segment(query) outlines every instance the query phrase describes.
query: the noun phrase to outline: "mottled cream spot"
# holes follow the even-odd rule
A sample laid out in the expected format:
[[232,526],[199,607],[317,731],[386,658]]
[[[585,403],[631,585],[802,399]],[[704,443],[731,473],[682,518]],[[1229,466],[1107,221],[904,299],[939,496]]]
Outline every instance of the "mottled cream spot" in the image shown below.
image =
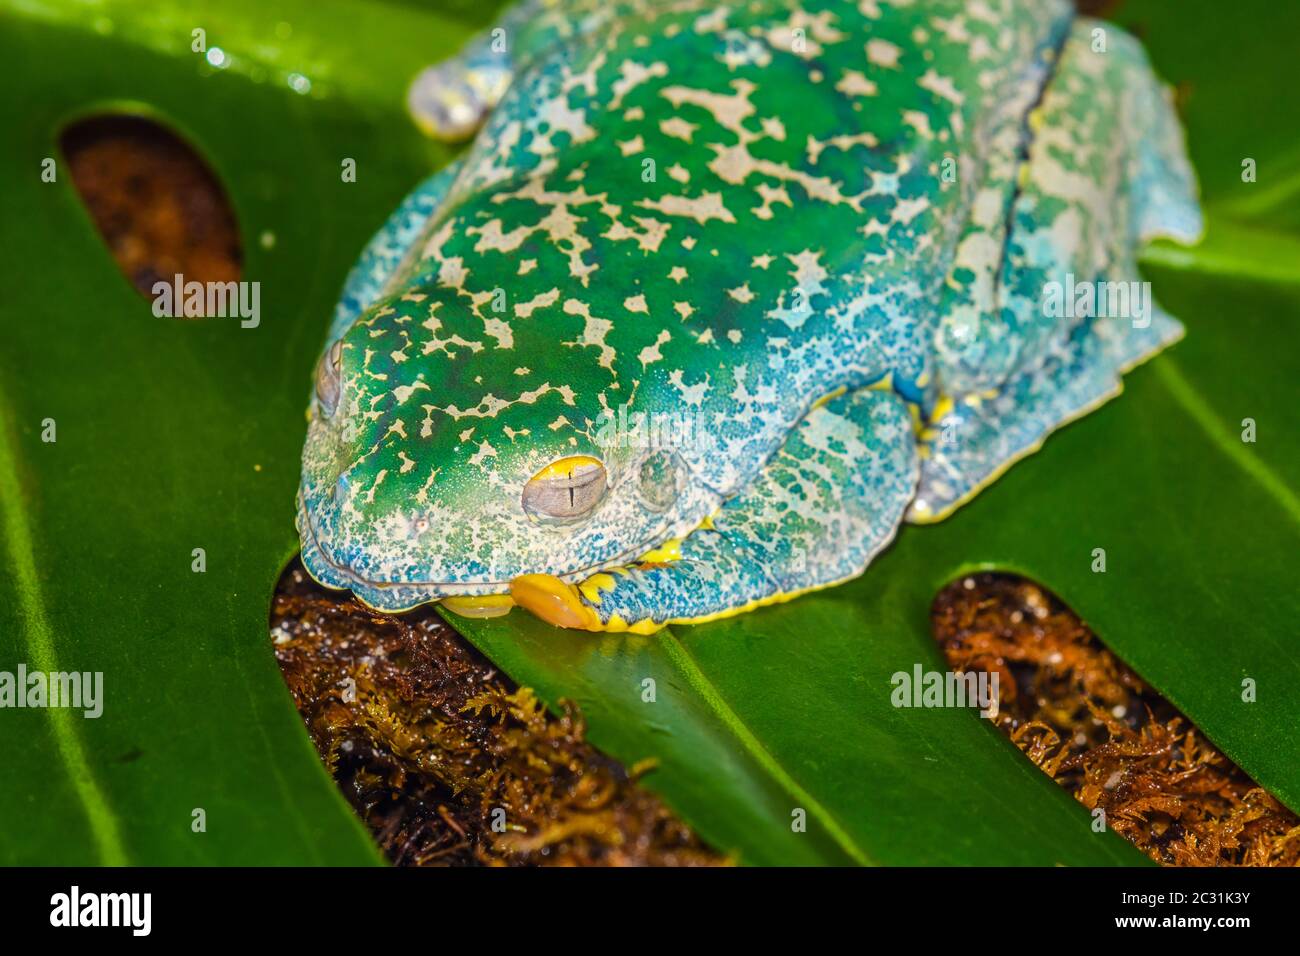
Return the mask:
[[865,48],[868,61],[872,64],[886,68],[897,68],[899,58],[902,52],[898,46],[884,39],[874,38],[867,42]]
[[773,27],[767,32],[767,41],[773,47],[796,55],[806,60],[810,60],[820,56],[824,49],[823,44],[833,44],[844,40],[846,36],[831,25],[836,17],[834,10],[826,10],[812,15],[801,9],[795,9],[791,14],[789,20]]
[[365,497],[366,503],[373,503],[376,491],[383,482],[389,472],[387,468],[380,470],[376,475],[375,480]]
[[878,92],[878,86],[861,72],[853,70],[846,70],[840,80],[835,87],[837,91],[849,96],[875,96]]
[[879,144],[876,136],[868,131],[862,133],[841,135],[822,141],[810,136],[806,146],[809,161],[814,164],[818,162],[821,154],[826,148],[831,147],[841,151],[847,151],[858,145],[862,145],[873,149]]
[[602,367],[612,368],[617,352],[604,340],[613,327],[613,323],[607,319],[595,316],[590,313],[590,307],[584,302],[571,298],[564,301],[563,309],[567,314],[581,316],[584,320],[584,330],[577,341],[563,343],[570,346],[585,347],[596,347],[599,351],[599,363]]
[[487,458],[497,456],[497,450],[487,441],[485,440],[479,443],[478,449],[474,454],[469,457],[468,462],[471,466],[480,467]]
[[786,132],[783,122],[777,117],[765,117],[760,122],[763,129],[766,134],[773,139],[779,141],[784,141],[786,137]]
[[661,132],[670,137],[681,139],[688,143],[692,142],[692,137],[698,126],[678,117],[674,117],[661,121],[659,125]]
[[671,229],[670,224],[650,217],[633,216],[632,220],[640,229],[635,229],[616,219],[602,237],[618,241],[632,240],[636,242],[640,249],[646,252],[657,252]]
[[644,348],[639,352],[638,357],[643,367],[647,366],[662,359],[660,347],[671,339],[670,333],[666,330],[661,330],[653,344]]
[[558,287],[543,293],[539,293],[528,301],[519,303],[514,308],[515,315],[522,319],[529,319],[537,309],[553,305],[559,300],[560,292]]
[[644,140],[642,136],[638,134],[630,140],[617,142],[616,144],[623,156],[628,157],[644,150],[645,146]]
[[611,109],[619,108],[627,94],[637,87],[655,77],[664,77],[668,75],[668,66],[663,61],[645,65],[626,58],[619,65],[620,77],[611,85],[614,96],[610,104]]
[[940,75],[930,68],[918,81],[919,86],[947,100],[957,106],[962,106],[965,97],[958,90],[950,77]]
[[762,200],[762,204],[753,210],[754,217],[768,221],[775,216],[771,206],[775,203],[779,203],[793,208],[793,202],[784,186],[770,186],[765,183],[758,183],[756,190]]
[[730,85],[737,92],[733,95],[720,94],[712,91],[680,86],[667,87],[660,92],[675,107],[680,108],[684,103],[696,106],[709,112],[717,123],[736,134],[745,144],[754,140],[756,134],[744,128],[744,120],[754,113],[755,108],[749,101],[750,94],[758,87],[748,80],[736,79]]
[[430,387],[421,379],[416,380],[413,384],[396,386],[393,390],[394,397],[398,405],[404,404],[413,393],[419,390],[430,390]]
[[639,200],[637,205],[658,211],[668,215],[689,218],[702,225],[714,219],[733,224],[736,220],[732,214],[726,207],[720,192],[709,192],[697,197],[690,197],[678,195],[668,195],[652,200]]

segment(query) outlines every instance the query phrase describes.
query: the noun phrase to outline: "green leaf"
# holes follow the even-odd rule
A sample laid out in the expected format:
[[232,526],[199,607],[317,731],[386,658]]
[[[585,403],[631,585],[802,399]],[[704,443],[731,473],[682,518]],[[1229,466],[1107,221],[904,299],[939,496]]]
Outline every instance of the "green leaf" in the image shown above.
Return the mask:
[[[7,773],[0,778],[0,861],[210,863],[375,862],[378,856],[326,776],[302,729],[266,643],[270,588],[296,546],[292,510],[310,369],[343,275],[366,238],[413,183],[448,157],[416,136],[401,108],[406,81],[421,66],[454,49],[487,9],[440,17],[415,4],[282,2],[274,14],[247,0],[195,18],[182,3],[81,5],[70,1],[0,12],[0,54],[27,82],[0,106],[6,141],[0,246],[5,291],[0,356],[0,538],[11,574],[0,576],[0,668],[103,670],[106,711],[97,721],[56,710],[0,712]],[[506,671],[553,703],[565,696],[581,703],[595,743],[623,761],[658,760],[645,779],[712,843],[751,863],[1140,864],[1146,859],[1115,835],[1092,833],[1088,814],[971,712],[893,709],[888,697],[894,671],[944,666],[928,631],[929,600],[946,581],[978,567],[1026,572],[1060,594],[1124,657],[1265,787],[1300,809],[1300,666],[1293,651],[1299,598],[1292,579],[1300,533],[1300,437],[1292,426],[1300,297],[1296,174],[1300,161],[1288,102],[1266,79],[1283,74],[1300,11],[1238,3],[1232,18],[1195,19],[1184,6],[1145,0],[1122,7],[1120,20],[1141,30],[1160,73],[1185,86],[1190,147],[1215,218],[1206,244],[1190,252],[1162,246],[1149,259],[1158,298],[1188,323],[1188,339],[1128,378],[1126,395],[1063,431],[944,524],[909,528],[858,581],[730,620],[643,638],[557,632],[522,614],[460,626]],[[244,227],[245,278],[263,283],[262,327],[157,320],[115,269],[66,179],[42,185],[38,172],[66,119],[106,103],[142,103],[186,134],[222,177]],[[205,67],[189,47],[196,26],[233,58],[223,71]],[[1243,417],[1257,420],[1260,442],[1244,446],[1237,435]],[[1259,160],[1260,183],[1239,182],[1243,155]],[[341,158],[357,158],[358,182],[339,182]],[[1240,702],[1242,677],[1259,681],[1258,703]],[[1108,572],[1089,571],[1091,548],[1107,548]],[[310,97],[289,91],[289,72],[311,79]],[[57,419],[58,444],[40,442],[40,422]],[[190,572],[192,548],[207,549],[207,573]],[[207,833],[190,832],[192,809],[206,809]],[[644,702],[645,678],[655,679],[655,703]]]
[[[1140,37],[1159,75],[1178,89],[1191,157],[1208,205],[1230,204],[1244,209],[1269,210],[1270,221],[1296,230],[1300,219],[1300,143],[1295,132],[1293,99],[1285,90],[1282,80],[1293,72],[1294,38],[1300,30],[1300,5],[1271,3],[1266,0],[1246,0],[1233,6],[1233,16],[1226,17],[1221,6],[1205,0],[1171,3],[1166,0],[1121,0],[1113,20]],[[1258,182],[1242,188],[1242,160],[1252,158],[1258,163]]]
[[[1300,601],[1293,579],[1300,540],[1300,441],[1289,425],[1300,358],[1278,342],[1300,329],[1300,285],[1270,286],[1182,270],[1154,272],[1157,296],[1189,323],[1186,342],[1130,375],[1124,396],[1065,429],[945,523],[908,528],[860,579],[838,588],[713,624],[669,629],[649,639],[555,631],[517,611],[497,621],[455,621],[499,666],[549,699],[573,698],[588,717],[593,742],[626,761],[657,757],[661,766],[647,778],[706,838],[754,863],[1027,864],[1138,863],[1137,853],[1112,834],[1094,834],[1084,810],[970,711],[894,709],[889,700],[893,672],[944,667],[930,634],[928,607],[940,586],[971,569],[1000,568],[1026,574],[1063,596],[1116,652],[1177,705],[1254,778],[1291,806],[1300,808],[1300,662],[1293,651]],[[1241,443],[1239,421],[1254,416],[1262,436],[1257,446]],[[1259,702],[1243,704],[1241,680],[1257,680]],[[1106,548],[1107,572],[1091,573],[1092,548]],[[808,833],[791,832],[791,812],[806,809]],[[656,681],[656,702],[642,701],[644,679]]]
[[[1141,863],[1144,858],[1112,833],[1094,834],[1085,811],[970,711],[893,709],[888,699],[892,672],[943,667],[929,630],[929,604],[939,587],[972,569],[1001,568],[1034,577],[1070,603],[1114,650],[1182,710],[1250,775],[1294,809],[1300,809],[1300,660],[1295,651],[1300,594],[1293,581],[1300,547],[1300,437],[1294,426],[1300,318],[1300,156],[1288,99],[1269,86],[1291,54],[1282,37],[1300,30],[1300,10],[1268,7],[1269,31],[1258,30],[1263,13],[1199,19],[1182,4],[1135,2],[1122,6],[1118,19],[1142,35],[1159,72],[1184,91],[1190,147],[1213,219],[1205,241],[1193,250],[1160,243],[1145,260],[1156,297],[1188,325],[1185,342],[1128,376],[1125,395],[1050,438],[1045,446],[941,525],[904,528],[891,548],[853,583],[739,617],[632,641],[553,631],[521,615],[458,626],[517,680],[535,686],[547,699],[574,698],[589,717],[592,741],[626,762],[655,756],[660,768],[646,778],[707,839],[752,863],[1019,864]],[[1255,184],[1240,181],[1246,155],[1268,172]],[[791,810],[807,810],[808,833],[791,832]],[[1091,573],[1091,553],[1106,548],[1107,573]],[[1242,702],[1242,680],[1258,682],[1258,702]],[[1257,444],[1240,439],[1245,417],[1257,422]],[[657,681],[656,703],[641,701],[643,679]]]
[[[5,295],[0,328],[0,669],[102,671],[105,697],[101,718],[57,709],[0,711],[0,740],[7,764],[0,778],[0,861],[8,863],[375,863],[379,855],[329,779],[305,733],[270,652],[267,625],[271,589],[297,545],[292,516],[310,372],[345,272],[363,244],[411,185],[449,157],[420,137],[404,113],[404,84],[425,64],[452,52],[476,26],[408,6],[240,0],[196,16],[187,4],[63,3],[9,7],[0,13],[0,56],[24,89],[0,101],[2,199],[0,249]],[[56,144],[68,118],[119,104],[139,104],[183,133],[222,178],[242,225],[246,279],[261,282],[261,326],[244,330],[232,319],[160,320],[120,274],[81,204]],[[193,28],[231,59],[215,70],[191,49]],[[41,182],[41,161],[59,158],[57,183]],[[357,182],[341,183],[342,158],[357,159]],[[289,89],[294,71],[312,81],[309,96]],[[195,547],[206,549],[207,573],[190,571]],[[56,421],[57,443],[40,441],[45,418]],[[206,833],[191,832],[192,811],[206,812]]]

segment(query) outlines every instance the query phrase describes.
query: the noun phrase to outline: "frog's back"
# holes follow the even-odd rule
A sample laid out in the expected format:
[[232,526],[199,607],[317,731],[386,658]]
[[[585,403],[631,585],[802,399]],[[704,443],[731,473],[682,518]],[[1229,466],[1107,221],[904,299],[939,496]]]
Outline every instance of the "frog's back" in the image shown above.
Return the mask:
[[601,28],[537,56],[518,79],[475,144],[445,210],[433,225],[407,282],[452,288],[468,307],[456,334],[482,344],[474,361],[514,363],[541,380],[555,376],[541,356],[564,356],[557,346],[595,350],[600,362],[579,385],[609,407],[661,387],[699,398],[744,394],[755,412],[794,411],[844,379],[923,379],[928,367],[934,290],[942,283],[969,196],[941,167],[954,157],[976,156],[999,102],[1032,99],[1042,77],[1034,69],[1039,52],[1056,41],[1066,19],[1060,5],[1013,3],[981,18],[956,0],[898,9],[881,18],[873,4],[655,4],[608,19]]
[[[355,267],[319,368],[316,409],[305,450],[299,521],[309,568],[391,609],[454,593],[485,594],[543,568],[551,583],[524,586],[542,608],[561,595],[568,621],[696,620],[832,583],[860,571],[903,520],[936,521],[1041,443],[1046,434],[1118,393],[1121,373],[1181,335],[1180,324],[1147,301],[1145,315],[1056,313],[1045,296],[1064,277],[1115,286],[1137,277],[1136,248],[1151,235],[1193,236],[1201,223],[1175,113],[1135,41],[1073,17],[1067,0],[845,0],[797,6],[773,0],[741,4],[526,0],[550,10],[534,24],[531,5],[513,10],[515,79],[458,169],[422,183]],[[587,600],[558,578],[613,566],[686,533],[682,559],[607,578]],[[703,433],[665,441],[622,431],[622,412],[695,413]],[[473,43],[448,70],[472,77]],[[599,502],[577,517],[579,488]],[[553,19],[564,12],[588,16],[580,26]],[[550,503],[538,520],[535,491]]]

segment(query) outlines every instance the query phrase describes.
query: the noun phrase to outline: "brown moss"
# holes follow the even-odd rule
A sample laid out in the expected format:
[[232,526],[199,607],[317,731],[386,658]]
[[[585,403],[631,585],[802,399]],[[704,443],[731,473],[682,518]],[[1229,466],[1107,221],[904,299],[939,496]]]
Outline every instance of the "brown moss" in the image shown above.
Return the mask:
[[66,129],[60,142],[75,186],[122,272],[143,295],[151,298],[153,283],[182,274],[187,281],[212,282],[238,281],[241,269],[241,245],[234,214],[223,188],[196,153],[170,131],[146,118],[109,114],[80,121]]
[[1300,863],[1300,818],[1275,800],[1203,737],[1190,721],[1105,648],[1078,618],[1049,592],[1019,577],[985,574],[955,582],[938,594],[933,609],[933,629],[951,667],[958,672],[982,670],[999,675],[1000,710],[995,723],[1032,761],[1090,809],[1103,808],[1108,826],[1162,864],[1186,866],[1294,866]]
[[396,617],[372,612],[347,595],[316,586],[295,561],[282,579],[273,603],[271,629],[276,655],[294,700],[328,769],[391,861],[400,865],[709,865],[724,862],[636,780],[648,767],[626,769],[585,743],[582,719],[571,705],[552,716],[528,689],[515,686],[430,609]]

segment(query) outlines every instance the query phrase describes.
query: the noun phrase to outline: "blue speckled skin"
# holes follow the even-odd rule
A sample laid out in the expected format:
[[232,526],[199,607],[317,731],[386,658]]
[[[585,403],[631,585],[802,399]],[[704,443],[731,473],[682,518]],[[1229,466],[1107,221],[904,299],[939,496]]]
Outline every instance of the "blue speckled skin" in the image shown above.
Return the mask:
[[[589,629],[636,630],[724,615],[854,577],[892,537],[901,521],[940,519],[1062,424],[1119,393],[1121,373],[1179,337],[1180,325],[1153,305],[1138,316],[1065,316],[1044,304],[1051,283],[1136,282],[1140,244],[1157,235],[1194,240],[1201,220],[1176,118],[1137,43],[1111,26],[1076,18],[1065,0],[793,2],[528,2],[452,61],[417,81],[410,100],[425,127],[451,137],[483,124],[464,159],[420,186],[374,239],[349,279],[321,360],[298,497],[304,562],[316,578],[390,611],[452,596],[505,594],[520,576],[550,574]],[[589,513],[563,522],[540,521],[521,502],[550,464],[575,457],[599,463],[604,492]],[[685,424],[652,440],[609,426],[632,413]]]

